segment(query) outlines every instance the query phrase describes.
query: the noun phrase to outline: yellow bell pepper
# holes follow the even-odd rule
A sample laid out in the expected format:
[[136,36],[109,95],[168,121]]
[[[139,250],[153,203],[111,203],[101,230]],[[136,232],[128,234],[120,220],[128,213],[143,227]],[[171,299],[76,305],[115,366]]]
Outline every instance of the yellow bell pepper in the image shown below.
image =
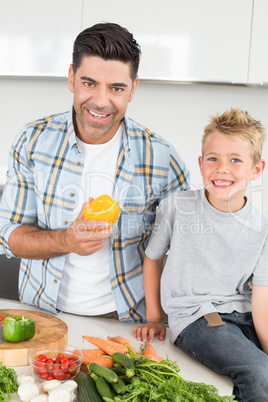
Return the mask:
[[113,200],[110,196],[106,195],[102,195],[94,200],[89,204],[86,207],[83,212],[84,219],[89,220],[108,221],[111,227],[115,223],[119,216],[120,208],[118,202]]

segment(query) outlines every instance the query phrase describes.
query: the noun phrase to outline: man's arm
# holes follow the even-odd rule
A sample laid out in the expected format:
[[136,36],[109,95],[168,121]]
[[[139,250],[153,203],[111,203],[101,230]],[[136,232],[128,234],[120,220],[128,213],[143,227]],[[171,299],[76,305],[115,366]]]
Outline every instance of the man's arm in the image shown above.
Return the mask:
[[151,259],[147,256],[145,256],[143,267],[144,287],[145,292],[146,308],[146,313],[147,323],[135,328],[134,331],[134,335],[138,340],[147,341],[147,337],[150,340],[148,341],[153,343],[154,335],[159,335],[159,339],[162,340],[165,338],[166,332],[166,328],[164,324],[163,319],[160,298],[160,282],[162,273],[163,263],[164,256],[158,259],[154,260]]
[[252,313],[255,329],[264,352],[268,355],[268,286],[262,286],[252,285]]
[[[34,226],[26,225],[22,225],[18,227],[10,234],[8,243],[11,251],[16,257],[31,259],[44,259],[63,255],[72,252],[81,255],[90,255],[101,249],[104,245],[104,240],[111,235],[111,230],[108,223],[99,221],[83,220],[83,210],[86,204],[84,204],[82,209],[76,220],[72,222],[70,226],[66,229],[54,230],[45,230],[39,229]],[[93,230],[95,229],[102,229],[100,230]]]

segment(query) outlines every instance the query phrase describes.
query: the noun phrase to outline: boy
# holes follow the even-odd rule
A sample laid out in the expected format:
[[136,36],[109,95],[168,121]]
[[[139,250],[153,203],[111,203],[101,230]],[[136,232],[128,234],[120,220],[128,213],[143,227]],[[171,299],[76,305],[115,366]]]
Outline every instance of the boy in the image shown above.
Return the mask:
[[[144,282],[147,311],[147,323],[134,329],[134,335],[139,339],[153,341],[154,335],[159,335],[160,340],[164,339],[166,332],[162,317],[160,299],[160,277],[161,279],[161,297],[163,308],[168,317],[172,341],[201,363],[219,373],[231,376],[234,383],[234,393],[237,401],[265,402],[268,398],[268,273],[267,265],[268,257],[268,220],[251,205],[245,194],[248,182],[260,178],[266,164],[261,158],[265,130],[261,124],[239,109],[231,109],[220,115],[216,115],[205,129],[202,141],[202,157],[199,157],[199,165],[205,189],[170,195],[159,208],[153,232],[148,245],[144,262]],[[162,275],[162,264],[164,256],[169,249],[169,253]]]

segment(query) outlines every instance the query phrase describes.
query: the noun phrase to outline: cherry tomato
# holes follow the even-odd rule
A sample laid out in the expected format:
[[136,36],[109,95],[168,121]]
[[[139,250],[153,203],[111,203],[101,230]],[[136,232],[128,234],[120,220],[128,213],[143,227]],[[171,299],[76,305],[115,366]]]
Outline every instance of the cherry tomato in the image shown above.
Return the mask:
[[60,364],[58,363],[54,363],[53,366],[53,370],[60,370]]
[[63,371],[53,371],[53,374],[54,378],[60,381],[62,381],[65,377],[65,375]]
[[40,375],[46,373],[45,367],[45,363],[40,362],[36,362],[34,368],[35,373]]
[[48,375],[47,381],[48,380],[49,381],[54,379],[53,375],[52,374]]
[[45,364],[46,369],[49,370],[53,370],[54,366],[53,359],[47,359],[47,360]]
[[48,373],[46,372],[41,374],[40,373],[40,378],[43,380],[47,380],[48,378]]
[[65,357],[64,356],[64,354],[63,353],[59,353],[55,359],[55,363],[60,363],[61,358]]
[[36,360],[40,362],[46,363],[45,362],[47,361],[47,357],[43,354],[42,354],[38,356]]
[[68,372],[66,372],[65,375],[65,379],[67,380],[71,378],[72,377],[70,373]]
[[75,375],[77,370],[77,364],[75,363],[70,363],[69,366],[69,372],[71,375]]

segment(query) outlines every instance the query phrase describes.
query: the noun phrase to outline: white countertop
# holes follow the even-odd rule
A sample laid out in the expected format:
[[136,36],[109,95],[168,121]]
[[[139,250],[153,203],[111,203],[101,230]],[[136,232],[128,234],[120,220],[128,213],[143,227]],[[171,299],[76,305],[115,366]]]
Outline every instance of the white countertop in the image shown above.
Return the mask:
[[[116,320],[87,317],[64,313],[56,315],[68,325],[68,343],[83,349],[88,349],[94,347],[82,338],[83,335],[98,336],[106,339],[108,335],[115,336],[121,336],[129,339],[132,344],[138,351],[142,342],[137,341],[133,334],[133,330],[136,325],[131,323],[120,322]],[[158,355],[164,358],[168,358],[177,362],[180,369],[180,374],[184,379],[214,385],[218,390],[221,396],[227,395],[228,396],[232,395],[233,384],[230,378],[225,376],[219,375],[195,361],[187,355],[180,349],[172,344],[169,339],[169,329],[166,338],[163,342],[155,339],[153,345]],[[15,301],[4,299],[0,299],[0,309],[26,309],[45,312],[46,311]],[[31,374],[29,366],[24,367],[14,367],[18,374],[27,373]],[[11,402],[20,401],[15,395]]]

